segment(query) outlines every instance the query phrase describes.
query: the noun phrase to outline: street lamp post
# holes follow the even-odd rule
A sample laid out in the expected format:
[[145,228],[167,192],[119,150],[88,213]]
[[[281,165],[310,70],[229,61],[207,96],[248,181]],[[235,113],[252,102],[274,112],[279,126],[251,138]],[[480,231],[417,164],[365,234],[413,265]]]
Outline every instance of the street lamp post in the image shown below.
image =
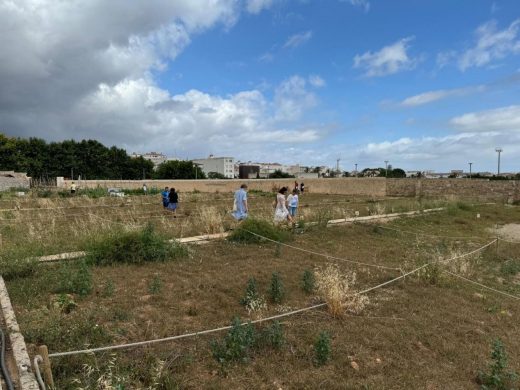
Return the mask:
[[356,177],[358,172],[357,166],[358,168],[358,164],[356,162],[355,165],[355,169]]
[[384,163],[385,161],[385,176],[387,179],[388,173],[388,164],[389,160],[385,160]]
[[501,175],[500,174],[500,160],[501,152],[504,150],[500,147],[498,147],[494,150],[498,153],[498,163],[497,176]]
[[470,162],[468,163],[469,165],[469,177],[471,180],[472,176],[472,164],[474,163]]

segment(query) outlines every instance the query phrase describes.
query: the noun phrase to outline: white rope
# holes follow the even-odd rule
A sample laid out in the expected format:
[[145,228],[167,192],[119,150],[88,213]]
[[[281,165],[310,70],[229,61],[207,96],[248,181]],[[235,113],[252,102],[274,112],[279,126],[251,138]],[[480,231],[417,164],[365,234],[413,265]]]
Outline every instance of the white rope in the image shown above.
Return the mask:
[[520,241],[514,241],[508,240],[498,237],[498,240],[501,241],[508,243],[515,244],[520,244]]
[[250,231],[246,229],[241,229],[248,233],[269,241],[297,250],[311,254],[321,256],[330,259],[347,262],[360,265],[378,268],[392,270],[401,271],[401,268],[388,267],[380,265],[368,263],[361,262],[347,259],[335,257],[330,255],[313,251],[298,247],[283,243],[279,241],[274,240],[261,235]]
[[34,358],[33,363],[35,370],[36,377],[40,390],[46,390],[46,386],[42,378],[41,373],[39,367],[39,363],[43,362],[43,358],[40,355],[36,355]]
[[395,231],[397,232],[415,235],[434,237],[442,238],[457,239],[482,239],[487,237],[469,236],[452,236],[438,235],[421,232],[420,231],[416,232],[407,230],[399,229],[385,226],[377,225],[376,227],[378,228]]
[[[213,333],[225,330],[231,329],[233,326],[226,326],[197,332],[196,332],[156,339],[138,342],[102,347],[87,349],[73,351],[61,352],[49,354],[49,358],[56,357],[60,357],[81,354],[86,354],[111,350],[125,349],[140,346],[170,341]],[[249,323],[254,324],[269,321],[290,316],[322,307],[326,306],[327,302],[318,304],[299,309],[285,313],[252,321]],[[353,294],[355,296],[367,293],[395,282],[417,272],[422,269],[434,263],[427,263],[415,269],[395,278],[377,285]],[[457,256],[447,260],[450,261],[467,256],[484,249],[497,241],[495,240],[469,253]],[[244,325],[248,323],[243,323],[240,325]]]
[[445,270],[443,271],[451,275],[464,280],[470,283],[474,284],[483,288],[497,293],[505,296],[519,300],[520,300],[520,296],[513,295],[493,288],[480,283],[467,278],[461,275],[450,272],[450,271]]

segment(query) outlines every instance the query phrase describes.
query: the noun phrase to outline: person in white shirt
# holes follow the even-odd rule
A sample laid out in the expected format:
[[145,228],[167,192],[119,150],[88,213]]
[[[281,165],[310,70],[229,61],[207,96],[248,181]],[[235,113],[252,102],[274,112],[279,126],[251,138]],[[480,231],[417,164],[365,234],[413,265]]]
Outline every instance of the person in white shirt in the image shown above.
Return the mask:
[[274,217],[274,222],[279,223],[286,221],[292,222],[292,218],[287,209],[286,202],[285,194],[286,194],[288,190],[286,187],[282,187],[279,191],[277,195],[275,212]]
[[288,209],[290,216],[294,219],[296,216],[299,200],[298,195],[298,191],[295,187],[292,192],[287,198],[287,203]]

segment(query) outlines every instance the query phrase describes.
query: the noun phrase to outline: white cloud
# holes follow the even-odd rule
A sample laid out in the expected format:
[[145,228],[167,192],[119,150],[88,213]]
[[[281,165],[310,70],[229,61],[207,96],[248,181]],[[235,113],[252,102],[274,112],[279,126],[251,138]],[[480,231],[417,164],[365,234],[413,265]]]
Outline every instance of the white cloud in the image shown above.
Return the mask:
[[308,79],[309,83],[314,87],[320,88],[318,87],[324,87],[326,84],[325,80],[318,75],[310,75]]
[[515,132],[520,134],[520,105],[511,105],[511,106],[477,112],[468,113],[454,118],[450,120],[450,124],[458,129],[463,131],[484,132],[494,131],[507,132]]
[[363,8],[364,11],[367,12],[370,10],[370,2],[367,0],[341,0],[344,2],[346,1],[350,3],[351,5]]
[[275,116],[278,121],[294,121],[300,119],[304,112],[317,105],[317,97],[306,89],[306,80],[299,76],[292,76],[292,77],[284,81],[276,88],[275,93],[274,101],[276,112]]
[[409,43],[415,38],[411,37],[408,37],[398,41],[391,45],[387,46],[376,52],[372,52],[368,51],[361,55],[356,55],[354,58],[354,68],[361,68],[365,70],[365,77],[375,77],[393,74],[401,71],[413,69],[416,66],[418,59],[408,56]]
[[264,10],[264,9],[268,9],[273,5],[274,1],[275,0],[247,0],[246,4],[246,8],[249,13],[253,14],[257,14]]
[[413,107],[423,105],[451,97],[463,96],[474,93],[478,93],[483,91],[487,88],[481,84],[480,86],[476,86],[453,89],[449,89],[430,91],[409,97],[400,102],[400,105],[404,107]]
[[294,48],[298,47],[302,45],[311,39],[313,34],[311,30],[295,34],[289,37],[283,46],[284,49],[290,48]]
[[473,67],[491,66],[493,62],[503,59],[510,55],[520,54],[520,19],[516,19],[506,28],[502,30],[498,30],[496,21],[490,21],[479,26],[475,32],[476,42],[474,46],[462,52],[450,51],[439,53],[437,57],[437,64],[441,67],[455,61],[460,70],[464,71]]

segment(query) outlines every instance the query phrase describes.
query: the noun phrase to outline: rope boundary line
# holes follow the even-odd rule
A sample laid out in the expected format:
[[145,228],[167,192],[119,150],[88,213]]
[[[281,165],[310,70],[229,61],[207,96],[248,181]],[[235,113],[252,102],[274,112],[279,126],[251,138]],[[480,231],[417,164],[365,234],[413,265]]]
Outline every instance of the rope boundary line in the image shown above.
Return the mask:
[[467,278],[461,275],[460,275],[446,270],[442,271],[456,277],[481,287],[482,288],[492,291],[505,296],[519,300],[520,300],[520,296],[513,295],[500,290],[498,290],[475,281]]
[[328,259],[332,259],[351,263],[366,266],[378,268],[398,271],[402,271],[401,268],[389,267],[384,266],[376,264],[366,263],[337,257],[313,251],[298,247],[294,246],[278,241],[268,238],[256,233],[250,231],[246,229],[241,229],[248,233],[261,238],[289,248],[312,254],[315,255],[324,257]]
[[[225,330],[231,329],[232,326],[227,326],[173,336],[156,339],[124,344],[79,350],[74,351],[60,352],[49,354],[49,358],[55,357],[59,357],[100,352],[104,351],[125,349],[139,346],[148,345],[164,342],[214,333]],[[300,313],[316,309],[327,305],[327,302],[318,304],[276,315],[252,321],[244,322],[241,325],[260,323],[290,316]],[[429,266],[441,260],[439,260],[425,264],[395,278],[358,292],[352,295],[356,296],[367,293],[395,282],[419,271],[420,270]],[[473,251],[445,260],[447,262],[471,255],[488,247],[496,242],[496,239],[489,243]]]

